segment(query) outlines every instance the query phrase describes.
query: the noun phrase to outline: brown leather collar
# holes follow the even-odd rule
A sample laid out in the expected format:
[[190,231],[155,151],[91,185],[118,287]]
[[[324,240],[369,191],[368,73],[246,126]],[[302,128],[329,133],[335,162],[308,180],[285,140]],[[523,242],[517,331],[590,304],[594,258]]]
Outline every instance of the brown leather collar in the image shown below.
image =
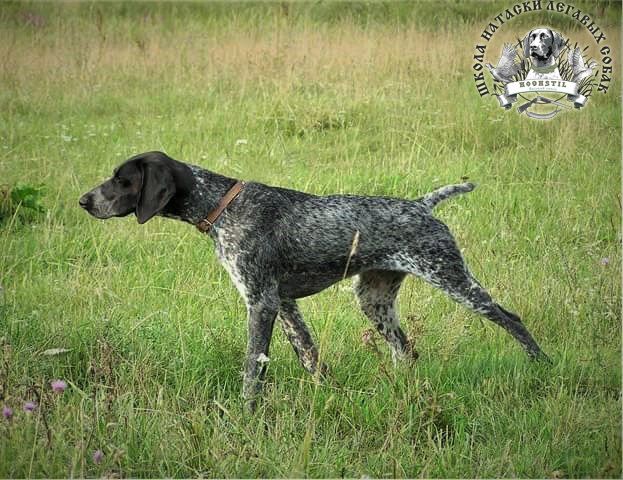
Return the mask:
[[237,181],[234,185],[221,199],[215,209],[210,212],[207,217],[199,222],[195,225],[201,232],[206,233],[210,230],[222,213],[227,207],[238,195],[242,190],[245,184],[245,181]]

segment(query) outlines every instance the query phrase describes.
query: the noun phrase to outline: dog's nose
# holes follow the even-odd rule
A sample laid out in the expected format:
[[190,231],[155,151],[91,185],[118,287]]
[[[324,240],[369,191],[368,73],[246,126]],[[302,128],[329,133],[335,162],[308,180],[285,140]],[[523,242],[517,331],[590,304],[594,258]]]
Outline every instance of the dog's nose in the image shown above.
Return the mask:
[[89,203],[90,195],[88,194],[84,194],[86,195],[81,196],[79,200],[79,204],[82,208],[86,209],[88,207]]

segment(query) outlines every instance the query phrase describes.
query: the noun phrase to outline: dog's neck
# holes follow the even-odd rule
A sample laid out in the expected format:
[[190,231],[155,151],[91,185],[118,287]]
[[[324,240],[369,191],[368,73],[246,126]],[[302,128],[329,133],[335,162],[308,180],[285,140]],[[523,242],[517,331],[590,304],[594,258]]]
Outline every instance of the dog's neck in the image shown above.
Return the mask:
[[551,63],[551,64],[543,66],[537,66],[533,64],[533,66],[532,70],[537,73],[544,74],[551,73],[557,70],[558,66],[556,63]]
[[195,225],[207,217],[210,212],[217,208],[220,200],[231,188],[235,184],[237,180],[205,170],[197,166],[191,165],[187,165],[191,172],[193,186],[187,191],[178,191],[160,214],[165,217],[177,219]]

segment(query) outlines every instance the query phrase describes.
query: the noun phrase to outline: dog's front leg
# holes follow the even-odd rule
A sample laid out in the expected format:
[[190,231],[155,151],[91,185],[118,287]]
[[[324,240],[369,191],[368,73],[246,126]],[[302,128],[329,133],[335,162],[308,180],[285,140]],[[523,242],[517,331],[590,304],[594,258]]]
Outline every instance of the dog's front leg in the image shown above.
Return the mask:
[[315,375],[319,367],[321,376],[325,377],[329,371],[327,366],[321,362],[319,366],[318,356],[318,352],[311,335],[305,323],[295,300],[291,299],[281,299],[281,303],[279,313],[282,328],[285,334],[293,348],[302,365],[310,374]]
[[269,359],[268,354],[273,328],[279,305],[279,300],[276,294],[265,294],[258,296],[252,296],[247,300],[248,318],[248,341],[246,361],[243,385],[243,395],[247,407],[252,413],[255,409],[257,398],[261,391]]

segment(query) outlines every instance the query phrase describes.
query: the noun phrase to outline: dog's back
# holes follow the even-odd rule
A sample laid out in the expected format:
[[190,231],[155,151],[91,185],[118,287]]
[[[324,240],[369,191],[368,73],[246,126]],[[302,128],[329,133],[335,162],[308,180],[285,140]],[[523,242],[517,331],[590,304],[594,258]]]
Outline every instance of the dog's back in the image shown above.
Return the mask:
[[[262,231],[261,240],[270,250],[271,264],[289,278],[288,282],[314,293],[344,278],[369,269],[389,268],[407,251],[429,251],[432,245],[436,249],[443,249],[445,245],[455,246],[448,228],[432,215],[432,209],[441,201],[454,195],[473,190],[472,184],[453,185],[444,187],[417,199],[409,200],[387,197],[376,197],[349,195],[317,196],[296,191],[259,184],[249,184],[240,200],[240,208],[247,203],[253,210],[253,227],[249,226],[249,231],[254,231],[252,242],[258,241],[257,231]],[[314,275],[323,280],[315,283]]]

